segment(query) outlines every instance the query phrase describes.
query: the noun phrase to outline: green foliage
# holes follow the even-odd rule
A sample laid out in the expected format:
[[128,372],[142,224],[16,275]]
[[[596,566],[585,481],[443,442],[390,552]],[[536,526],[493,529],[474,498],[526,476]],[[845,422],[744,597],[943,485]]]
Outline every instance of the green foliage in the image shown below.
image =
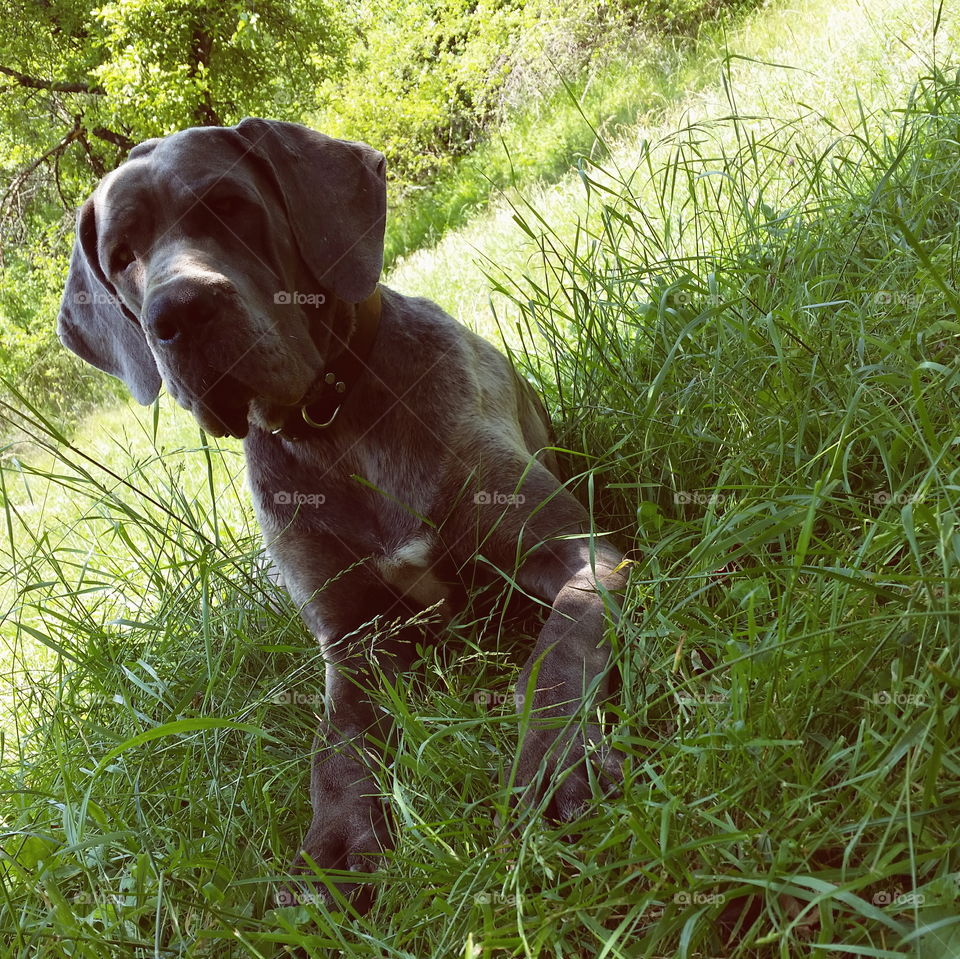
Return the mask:
[[318,118],[323,127],[340,135],[373,143],[389,155],[398,197],[413,184],[420,184],[448,168],[453,158],[470,151],[484,135],[491,119],[502,118],[505,102],[522,82],[526,95],[539,96],[558,87],[560,75],[574,80],[597,51],[610,48],[628,32],[629,22],[617,5],[597,0],[392,0],[378,8],[354,48],[350,70],[325,86],[326,105]]
[[267,115],[283,119],[297,119],[314,104],[314,90],[323,79],[340,71],[345,49],[346,23],[330,4],[323,2],[261,2],[247,7],[239,3],[223,4],[207,0],[119,0],[92,11],[90,26],[96,32],[97,63],[88,73],[106,92],[94,117],[110,128],[121,129],[136,141],[200,123],[231,124],[248,115]]
[[350,69],[324,86],[325,105],[317,119],[323,128],[343,136],[374,143],[390,157],[396,198],[404,198],[409,190],[448,171],[455,158],[469,152],[490,133],[490,124],[537,101],[548,100],[563,80],[576,83],[590,64],[610,55],[636,56],[629,43],[635,35],[677,34],[694,30],[709,17],[753,7],[755,0],[618,0],[415,0],[390,0],[362,20],[362,35],[354,45]]
[[[97,374],[62,347],[53,333],[51,321],[57,314],[62,293],[70,237],[60,235],[11,252],[0,276],[0,378],[13,385],[32,403],[54,415],[65,424],[74,424],[97,403],[114,400],[122,394],[117,384]],[[0,395],[11,395],[0,382]]]
[[100,7],[78,0],[63,0],[57,3],[28,5],[0,21],[0,66],[5,95],[0,100],[0,164],[11,183],[4,199],[4,245],[20,239],[42,243],[29,219],[41,212],[47,225],[66,211],[72,212],[102,174],[116,165],[133,143],[197,124],[230,123],[255,113],[294,119],[316,104],[315,88],[342,64],[348,26],[323,3],[259,3],[254,10],[239,5],[173,0],[123,0]]
[[755,0],[623,0],[624,11],[635,21],[655,25],[665,32],[675,34],[696,32],[700,26],[722,12],[731,15],[756,6]]
[[497,137],[483,140],[470,153],[454,158],[423,187],[409,192],[404,200],[396,204],[388,220],[385,247],[385,268],[390,269],[399,258],[435,244],[447,231],[462,225],[485,208],[489,199],[508,191],[523,190],[538,182],[553,182],[570,171],[571,158],[578,155],[599,158],[606,153],[604,134],[635,121],[637,116],[660,105],[665,95],[676,89],[685,55],[663,41],[659,47],[631,47],[623,62],[606,63],[582,77],[580,81],[542,92],[534,101],[510,110],[505,120],[497,126]]

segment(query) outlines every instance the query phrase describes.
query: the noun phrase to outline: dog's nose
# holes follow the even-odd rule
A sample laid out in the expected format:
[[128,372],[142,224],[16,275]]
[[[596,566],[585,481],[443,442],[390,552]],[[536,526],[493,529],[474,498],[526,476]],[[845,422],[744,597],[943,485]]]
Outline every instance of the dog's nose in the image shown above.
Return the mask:
[[143,314],[146,327],[158,341],[169,343],[200,328],[215,316],[220,307],[220,295],[216,287],[200,285],[193,281],[164,286],[150,299]]

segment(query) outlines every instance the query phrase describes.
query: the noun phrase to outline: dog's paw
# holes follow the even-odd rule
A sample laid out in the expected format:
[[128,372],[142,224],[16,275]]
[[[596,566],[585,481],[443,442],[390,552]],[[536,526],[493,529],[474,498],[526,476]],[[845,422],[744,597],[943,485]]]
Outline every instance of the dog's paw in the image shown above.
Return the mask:
[[[300,852],[290,867],[291,874],[295,877],[280,894],[287,904],[323,903],[332,908],[338,905],[327,884],[318,876],[317,871],[332,870],[339,874],[329,877],[330,883],[361,914],[368,910],[373,901],[374,885],[363,878],[383,866],[385,851],[392,847],[385,809],[379,798],[354,794],[352,798],[342,797],[339,804],[331,804],[320,816],[316,816],[303,839]],[[355,874],[355,879],[342,873]]]
[[521,746],[515,783],[520,787],[519,801],[526,806],[543,807],[546,818],[556,823],[570,823],[581,816],[587,803],[598,792],[608,795],[616,792],[623,780],[623,755],[608,744],[597,725],[572,725],[567,728],[529,728]]

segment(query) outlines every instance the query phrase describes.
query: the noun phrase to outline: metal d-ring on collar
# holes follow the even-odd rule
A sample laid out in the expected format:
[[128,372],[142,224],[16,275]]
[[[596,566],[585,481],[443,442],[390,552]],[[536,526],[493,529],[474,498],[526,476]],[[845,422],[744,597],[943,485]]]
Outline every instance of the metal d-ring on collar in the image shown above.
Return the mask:
[[[308,412],[308,408],[310,404],[304,404],[301,408],[301,414],[305,423],[311,427],[318,429],[325,429],[333,423],[337,416],[342,406],[342,402],[336,405],[331,416],[324,422],[318,422],[313,419]],[[336,394],[344,394],[346,391],[346,384],[343,380],[338,380],[334,373],[328,371],[323,378],[324,385],[332,385]]]
[[[336,369],[325,372],[320,383],[320,393],[301,406],[301,415],[304,423],[312,429],[321,430],[329,428],[337,417],[348,391],[364,371],[378,331],[382,305],[379,284],[371,295],[356,305],[356,322],[354,330],[344,349],[334,360]],[[283,428],[277,432],[283,433],[296,435],[295,431]]]

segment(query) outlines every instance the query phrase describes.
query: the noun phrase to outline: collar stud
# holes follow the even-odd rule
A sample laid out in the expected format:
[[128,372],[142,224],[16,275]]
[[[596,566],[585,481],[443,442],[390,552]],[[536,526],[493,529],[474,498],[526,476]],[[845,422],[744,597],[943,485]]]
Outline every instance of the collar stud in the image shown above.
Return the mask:
[[301,406],[302,421],[311,430],[307,432],[290,422],[275,432],[289,439],[303,439],[310,435],[311,431],[325,430],[332,425],[338,414],[347,392],[366,369],[369,356],[379,327],[381,308],[381,295],[379,285],[371,295],[356,305],[354,331],[335,361],[339,369],[339,376],[333,371],[325,372],[320,381],[320,389],[310,400]]

